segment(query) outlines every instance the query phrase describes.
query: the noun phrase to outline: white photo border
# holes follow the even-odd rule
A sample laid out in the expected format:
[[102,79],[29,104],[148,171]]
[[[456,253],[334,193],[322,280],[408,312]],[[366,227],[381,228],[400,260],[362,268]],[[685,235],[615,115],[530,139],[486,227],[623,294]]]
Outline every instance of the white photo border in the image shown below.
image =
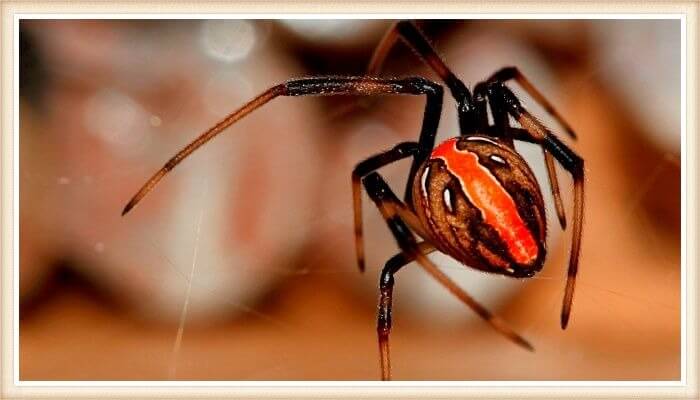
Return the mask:
[[[440,6],[442,13],[433,13],[435,5],[394,2],[390,5],[366,3],[341,3],[331,6],[321,2],[275,2],[231,4],[208,3],[142,4],[129,3],[5,2],[2,6],[2,133],[2,215],[2,385],[1,398],[12,398],[81,396],[92,397],[103,395],[129,398],[149,396],[204,397],[228,395],[251,397],[279,397],[284,395],[307,398],[317,396],[356,397],[360,394],[366,396],[449,396],[514,397],[529,396],[560,397],[564,395],[589,396],[617,396],[695,398],[697,394],[697,304],[697,282],[697,248],[697,187],[690,182],[697,182],[697,107],[698,93],[697,68],[698,4],[694,2],[677,2],[645,4],[606,2],[517,3],[518,14],[513,12],[517,4],[501,3],[487,6],[471,2],[451,2]],[[445,19],[679,19],[681,23],[681,231],[681,379],[677,381],[469,381],[465,382],[423,381],[400,382],[346,381],[248,381],[244,382],[188,381],[19,381],[18,292],[19,140],[18,28],[20,19],[275,19],[280,17],[299,19],[361,18],[374,19],[432,18]],[[389,8],[407,10],[403,13],[391,13]]]

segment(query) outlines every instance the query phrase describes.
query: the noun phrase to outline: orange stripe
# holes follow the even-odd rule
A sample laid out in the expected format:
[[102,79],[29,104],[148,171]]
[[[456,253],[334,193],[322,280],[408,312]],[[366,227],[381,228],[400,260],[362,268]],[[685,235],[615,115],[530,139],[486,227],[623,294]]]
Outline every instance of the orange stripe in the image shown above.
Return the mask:
[[506,243],[509,252],[515,261],[521,264],[527,264],[533,261],[538,255],[538,247],[531,233],[518,213],[515,202],[510,195],[490,171],[479,163],[479,158],[475,153],[468,151],[460,151],[456,146],[458,138],[452,138],[442,143],[432,151],[431,159],[439,158],[444,161],[449,171],[459,179],[462,188],[472,204],[480,210],[484,221],[495,229],[500,237]]

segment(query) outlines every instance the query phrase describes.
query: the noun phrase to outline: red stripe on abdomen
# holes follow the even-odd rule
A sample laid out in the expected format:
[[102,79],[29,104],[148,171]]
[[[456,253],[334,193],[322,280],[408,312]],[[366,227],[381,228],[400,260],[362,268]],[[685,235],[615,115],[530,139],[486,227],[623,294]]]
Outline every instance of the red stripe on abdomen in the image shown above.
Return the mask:
[[538,247],[530,231],[520,216],[515,202],[507,191],[489,170],[479,163],[478,155],[472,152],[459,150],[456,146],[458,138],[453,138],[442,143],[432,151],[431,158],[438,158],[444,161],[448,170],[459,179],[462,189],[472,204],[479,209],[485,222],[494,228],[500,237],[505,243],[512,258],[520,264],[529,264],[538,256]]

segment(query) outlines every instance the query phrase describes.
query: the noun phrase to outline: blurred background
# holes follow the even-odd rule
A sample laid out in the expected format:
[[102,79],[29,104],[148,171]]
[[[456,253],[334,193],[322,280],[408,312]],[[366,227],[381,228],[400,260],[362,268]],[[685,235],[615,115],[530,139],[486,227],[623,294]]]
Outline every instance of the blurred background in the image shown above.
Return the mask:
[[[328,20],[245,21],[241,20],[22,20],[20,28],[20,380],[376,380],[380,376],[375,328],[379,273],[385,261],[399,251],[379,214],[365,195],[367,272],[358,272],[354,255],[350,172],[356,163],[401,141],[417,139],[425,98],[412,96],[279,98],[242,120],[181,164],[125,218],[119,213],[138,188],[179,149],[231,111],[268,88],[289,78],[319,75],[363,75],[374,48],[392,21]],[[392,341],[393,379],[403,380],[678,380],[680,373],[680,21],[668,20],[496,20],[419,22],[453,71],[470,86],[504,66],[517,65],[570,122],[580,137],[573,143],[545,113],[512,84],[527,106],[586,159],[587,187],[582,257],[571,322],[565,332],[558,327],[571,235],[557,224],[540,151],[529,144],[516,145],[534,169],[548,202],[548,258],[543,271],[531,279],[517,280],[478,273],[438,253],[430,256],[442,269],[536,346],[534,354],[522,350],[496,333],[413,264],[397,273]],[[419,75],[438,80],[403,43],[396,44],[385,65],[383,76]],[[455,104],[446,93],[439,140],[458,135]],[[381,171],[402,194],[409,163],[400,162]],[[570,175],[558,168],[569,217],[572,212]]]

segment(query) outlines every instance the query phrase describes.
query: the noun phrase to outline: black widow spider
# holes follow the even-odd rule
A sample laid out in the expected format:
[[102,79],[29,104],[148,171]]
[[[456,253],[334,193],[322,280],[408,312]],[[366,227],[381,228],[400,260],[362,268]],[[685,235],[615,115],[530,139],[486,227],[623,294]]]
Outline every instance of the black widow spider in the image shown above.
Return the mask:
[[[514,67],[503,68],[486,80],[475,85],[472,93],[448,68],[425,37],[412,22],[402,21],[395,24],[382,39],[371,60],[366,77],[315,77],[291,80],[272,87],[226,117],[181,150],[148,180],[124,208],[122,215],[126,214],[173,168],[194,151],[237,121],[278,96],[333,95],[377,95],[398,94],[426,96],[423,124],[418,142],[405,142],[357,164],[352,173],[352,181],[357,260],[360,270],[365,271],[361,206],[361,183],[380,211],[402,251],[387,262],[381,273],[377,330],[383,380],[390,380],[389,340],[394,274],[406,264],[415,261],[447,289],[508,339],[529,350],[534,348],[502,320],[485,309],[430,261],[426,255],[435,250],[448,254],[465,265],[487,272],[518,278],[531,277],[543,267],[546,253],[546,218],[541,190],[526,161],[515,151],[514,140],[536,143],[542,147],[557,213],[562,229],[567,225],[553,158],[572,174],[574,186],[574,222],[567,281],[561,314],[561,328],[565,329],[569,320],[579,257],[583,215],[584,185],[584,161],[524,109],[517,97],[504,83],[513,79],[563,126],[570,137],[576,137],[572,129],[538,90]],[[388,52],[399,38],[403,39],[442,80],[457,103],[460,135],[434,146],[442,107],[443,89],[441,85],[421,77],[395,78],[375,78]],[[408,157],[413,157],[403,203],[394,193],[376,169]],[[487,106],[491,111],[494,125],[489,125]],[[521,127],[510,126],[510,116],[517,121]],[[424,240],[417,243],[414,233]]]

